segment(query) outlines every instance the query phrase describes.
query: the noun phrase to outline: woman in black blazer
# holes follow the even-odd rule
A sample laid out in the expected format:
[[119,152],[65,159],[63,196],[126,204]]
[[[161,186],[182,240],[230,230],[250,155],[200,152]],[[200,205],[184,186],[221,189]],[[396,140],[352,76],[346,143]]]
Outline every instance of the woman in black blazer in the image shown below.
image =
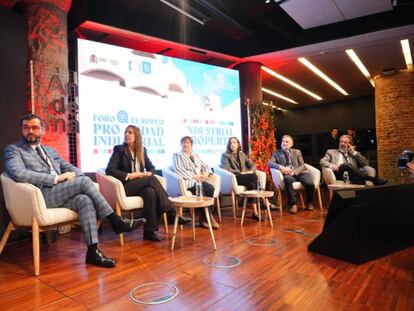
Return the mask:
[[[245,153],[241,151],[241,145],[237,137],[230,137],[227,143],[226,150],[221,157],[221,167],[235,174],[237,181],[238,185],[244,186],[249,190],[257,190],[258,179],[256,173],[256,167],[252,161]],[[253,213],[252,218],[257,220],[259,219],[257,209],[256,203],[252,203]]]
[[[141,132],[139,128],[133,125],[128,125],[124,134],[124,144],[114,146],[112,155],[106,169],[106,174],[114,177],[120,180],[123,184],[127,196],[139,196],[143,198],[144,203],[143,216],[147,221],[144,227],[144,239],[158,242],[162,240],[156,232],[158,230],[159,220],[162,213],[167,212],[169,222],[173,222],[175,215],[174,209],[173,211],[168,200],[168,194],[154,175],[155,170],[154,166],[148,157],[146,150],[143,144]],[[190,220],[181,217],[179,223],[184,224]]]

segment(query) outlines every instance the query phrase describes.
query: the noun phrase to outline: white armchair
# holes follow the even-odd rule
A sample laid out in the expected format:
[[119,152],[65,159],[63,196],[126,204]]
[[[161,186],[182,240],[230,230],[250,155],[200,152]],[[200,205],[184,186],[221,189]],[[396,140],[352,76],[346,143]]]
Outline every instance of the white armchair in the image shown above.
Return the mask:
[[[272,168],[270,170],[274,184],[278,192],[279,198],[279,209],[282,214],[282,206],[283,202],[282,197],[282,193],[285,189],[285,185],[283,179],[283,174],[278,169]],[[316,192],[317,192],[319,204],[320,209],[323,210],[322,200],[321,197],[320,188],[321,172],[316,168],[308,164],[305,164],[306,168],[309,172],[312,179],[314,183]],[[304,186],[299,182],[294,182],[293,185],[294,190],[304,190]],[[304,205],[302,194],[300,194],[301,201],[303,207]]]
[[[171,166],[167,166],[162,169],[163,178],[164,176],[167,181],[167,186],[166,190],[170,197],[186,196],[190,196],[193,194],[187,190],[184,179],[173,170],[175,169]],[[221,221],[221,210],[219,197],[220,191],[220,177],[216,174],[212,174],[207,181],[214,186],[214,194],[213,196],[215,200],[218,212],[219,218],[220,223]]]
[[[122,212],[131,212],[138,209],[142,209],[144,205],[143,199],[139,196],[126,196],[124,188],[122,182],[114,177],[105,174],[105,173],[98,171],[96,174],[96,179],[99,185],[99,189],[101,193],[110,205],[115,211],[117,215],[121,216]],[[168,224],[167,220],[166,213],[163,213],[163,220],[165,232],[168,233]],[[155,175],[159,180],[165,190],[166,188],[166,179],[162,177]],[[124,238],[122,232],[119,236],[119,241],[121,246],[124,245]]]
[[[322,177],[326,185],[328,185],[335,184],[340,185],[344,183],[342,180],[338,180],[335,175],[331,168],[322,167]],[[372,167],[367,165],[367,166],[362,167],[361,170],[365,172],[368,176],[375,177],[376,175],[376,170]],[[373,185],[372,181],[366,181],[366,186],[373,186]],[[333,190],[329,189],[330,197],[331,199],[332,195],[332,191]]]
[[[238,204],[238,195],[240,192],[247,191],[245,186],[238,185],[236,177],[233,173],[218,166],[214,167],[214,172],[221,177],[221,183],[220,190],[221,194],[226,195],[231,195],[232,202],[233,218],[234,220],[237,216],[237,211],[236,207]],[[256,173],[261,184],[262,185],[266,185],[266,173],[262,171],[257,170]]]
[[11,219],[0,243],[0,254],[1,254],[10,235],[11,231],[17,228],[27,228],[32,231],[32,243],[34,267],[34,273],[37,277],[40,273],[40,254],[39,231],[48,230],[68,224],[75,223],[78,221],[78,214],[70,209],[62,207],[56,208],[47,208],[42,193],[39,188],[31,184],[25,183],[19,183],[2,174],[1,180],[6,206]]

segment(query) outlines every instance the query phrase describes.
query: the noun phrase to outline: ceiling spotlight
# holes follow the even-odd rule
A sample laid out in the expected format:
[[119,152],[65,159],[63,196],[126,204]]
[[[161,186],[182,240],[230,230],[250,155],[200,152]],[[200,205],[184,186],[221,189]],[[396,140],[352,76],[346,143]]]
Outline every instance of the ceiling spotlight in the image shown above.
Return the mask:
[[270,0],[266,0],[265,2],[266,4],[270,3]]

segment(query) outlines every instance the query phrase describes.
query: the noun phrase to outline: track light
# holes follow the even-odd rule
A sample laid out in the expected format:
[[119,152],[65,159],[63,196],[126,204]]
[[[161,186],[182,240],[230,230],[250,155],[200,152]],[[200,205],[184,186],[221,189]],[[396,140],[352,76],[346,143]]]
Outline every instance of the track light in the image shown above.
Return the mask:
[[188,17],[202,25],[204,25],[205,24],[203,20],[200,19],[185,11],[177,6],[166,0],[160,0],[161,2],[177,11],[182,14]]

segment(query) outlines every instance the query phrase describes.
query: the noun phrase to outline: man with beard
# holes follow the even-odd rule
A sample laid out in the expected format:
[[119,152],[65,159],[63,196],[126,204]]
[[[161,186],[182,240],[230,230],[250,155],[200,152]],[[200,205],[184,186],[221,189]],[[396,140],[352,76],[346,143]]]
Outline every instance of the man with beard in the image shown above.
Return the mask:
[[320,164],[322,167],[331,168],[337,179],[342,179],[345,171],[348,172],[350,182],[354,184],[360,184],[365,185],[366,180],[372,181],[374,185],[384,185],[388,180],[375,177],[369,176],[359,169],[368,165],[368,160],[359,152],[355,148],[351,143],[351,137],[348,135],[341,135],[339,143],[339,149],[331,149],[327,151],[324,157],[320,160]]
[[115,266],[116,261],[105,256],[98,248],[97,218],[101,219],[108,218],[115,233],[129,232],[134,230],[147,221],[143,218],[130,220],[117,216],[113,210],[98,191],[94,183],[77,168],[67,162],[52,148],[41,144],[44,133],[44,125],[40,117],[34,114],[29,114],[21,117],[21,127],[22,139],[17,143],[7,146],[4,150],[5,167],[7,175],[17,182],[24,182],[32,184],[41,189],[47,208],[56,208],[64,206],[71,209],[79,214],[80,224],[88,247],[86,257],[86,263],[108,268]]

